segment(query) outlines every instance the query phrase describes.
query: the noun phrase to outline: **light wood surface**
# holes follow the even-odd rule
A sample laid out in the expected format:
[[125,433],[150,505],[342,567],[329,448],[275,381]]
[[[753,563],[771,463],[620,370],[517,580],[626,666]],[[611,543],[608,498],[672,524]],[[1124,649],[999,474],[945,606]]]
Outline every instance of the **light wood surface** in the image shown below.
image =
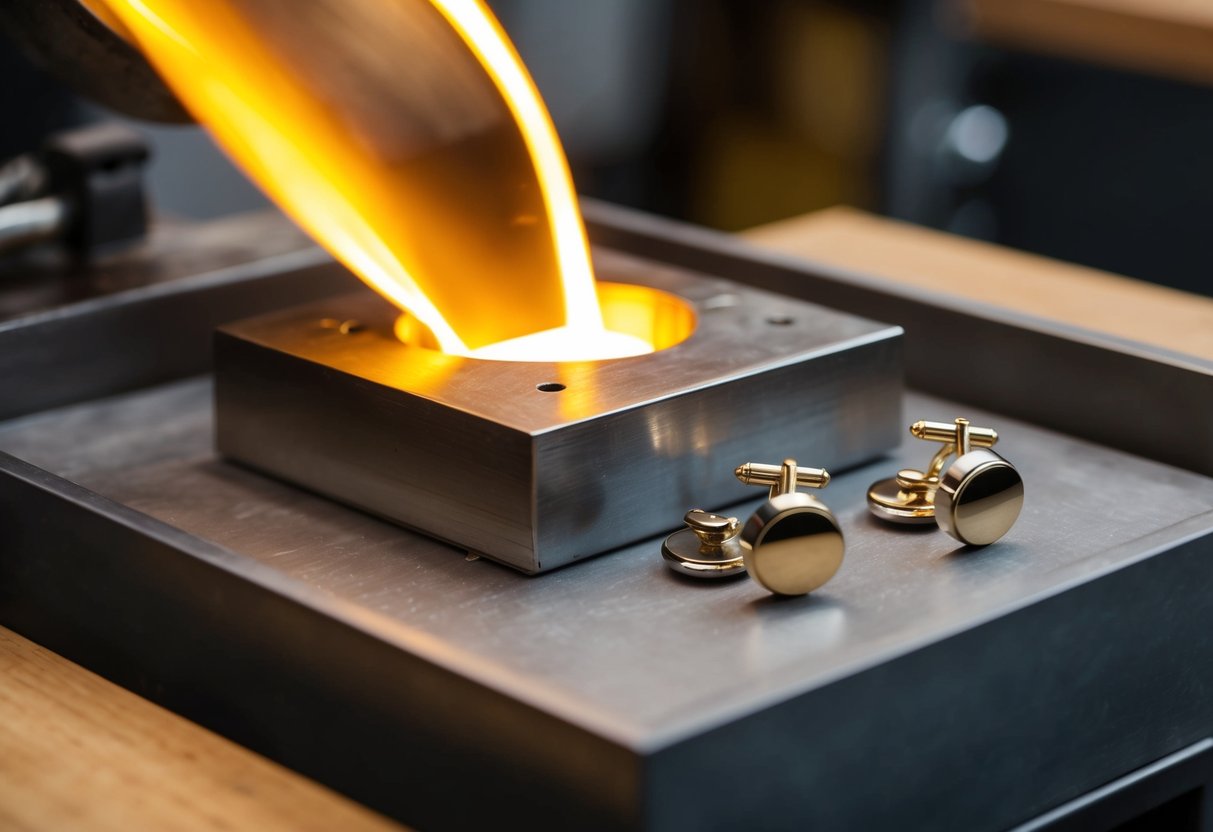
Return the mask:
[[961,18],[975,36],[997,43],[1201,83],[1213,84],[1213,3],[1208,0],[953,0]]
[[318,785],[174,715],[11,632],[0,627],[0,830],[159,830],[349,830],[353,832],[400,830],[396,825]]
[[877,217],[854,209],[839,207],[775,223],[745,232],[749,240],[769,248],[911,285],[1029,314],[1211,360],[1213,360],[1213,300],[1143,282]]

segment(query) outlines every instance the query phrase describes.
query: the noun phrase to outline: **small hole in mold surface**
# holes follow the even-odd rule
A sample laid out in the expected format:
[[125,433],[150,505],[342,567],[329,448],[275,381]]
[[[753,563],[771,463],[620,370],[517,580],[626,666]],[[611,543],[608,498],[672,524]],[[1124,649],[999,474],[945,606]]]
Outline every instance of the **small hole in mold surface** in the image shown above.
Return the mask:
[[794,318],[787,316],[781,316],[777,315],[775,316],[770,316],[766,318],[766,322],[771,325],[780,326],[788,326],[794,323]]
[[559,392],[566,389],[566,385],[556,382],[545,382],[537,385],[536,390],[543,392]]

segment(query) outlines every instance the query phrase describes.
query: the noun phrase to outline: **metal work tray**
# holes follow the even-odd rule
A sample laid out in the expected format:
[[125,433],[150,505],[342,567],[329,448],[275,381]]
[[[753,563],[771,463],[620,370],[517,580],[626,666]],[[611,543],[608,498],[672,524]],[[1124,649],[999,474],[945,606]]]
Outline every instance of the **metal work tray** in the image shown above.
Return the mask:
[[[932,447],[908,438],[897,455],[838,475],[824,494],[847,534],[847,558],[837,578],[811,597],[778,601],[750,582],[695,584],[664,569],[657,539],[533,579],[214,458],[208,377],[165,378],[130,369],[122,354],[142,348],[138,339],[96,340],[112,372],[107,391],[88,383],[38,412],[10,400],[0,447],[0,622],[155,700],[386,813],[427,829],[521,822],[545,829],[1002,828],[1032,817],[1213,733],[1213,365],[1015,315],[907,293],[894,284],[758,252],[731,238],[591,204],[591,233],[598,245],[771,289],[906,326],[909,377],[905,419],[965,417],[1000,431],[999,450],[1023,472],[1028,498],[1018,525],[996,546],[968,551],[940,532],[890,528],[870,519],[862,503],[870,481],[929,458]],[[269,302],[257,288],[284,277],[263,262],[159,291],[157,303],[178,291],[209,299],[212,317],[240,317]],[[107,313],[140,332],[147,297],[113,297],[58,319],[62,344]],[[337,270],[302,252],[285,262],[314,293],[342,283]],[[44,317],[0,324],[0,340],[31,349]],[[183,340],[178,376],[203,371],[204,348]],[[4,380],[18,399],[34,380],[13,363]],[[41,345],[45,367],[62,345]]]

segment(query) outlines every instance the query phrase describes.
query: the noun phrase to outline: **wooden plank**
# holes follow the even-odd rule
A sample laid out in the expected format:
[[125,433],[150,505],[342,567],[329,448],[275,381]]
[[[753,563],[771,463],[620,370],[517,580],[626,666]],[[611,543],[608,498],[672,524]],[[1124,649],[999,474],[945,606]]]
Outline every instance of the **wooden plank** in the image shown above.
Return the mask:
[[1206,84],[1213,83],[1213,3],[1200,0],[952,0],[962,22],[973,36],[1007,46],[1048,53]]
[[920,287],[985,303],[1207,359],[1213,360],[1213,298],[1208,298],[906,224],[841,206],[754,229],[744,235],[751,241],[771,249]]
[[174,715],[9,631],[0,627],[0,828],[7,830],[209,830],[229,829],[282,830],[400,830],[395,824],[318,785]]

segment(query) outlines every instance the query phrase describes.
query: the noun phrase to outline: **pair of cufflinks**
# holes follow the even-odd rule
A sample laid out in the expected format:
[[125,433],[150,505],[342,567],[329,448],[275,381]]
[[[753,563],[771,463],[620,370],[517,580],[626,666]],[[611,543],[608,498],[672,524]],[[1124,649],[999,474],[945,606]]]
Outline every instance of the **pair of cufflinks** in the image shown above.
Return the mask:
[[[769,497],[742,526],[737,519],[694,509],[684,516],[687,527],[669,536],[661,547],[664,560],[675,571],[698,578],[717,578],[747,574],[773,594],[804,595],[827,583],[841,566],[846,545],[839,524],[829,508],[814,496],[796,491],[797,487],[825,488],[831,477],[825,469],[803,468],[789,458],[780,466],[750,463],[738,467],[734,474],[744,484],[770,487]],[[1023,481],[1013,465],[990,449],[999,439],[994,429],[971,426],[964,418],[951,423],[918,421],[909,429],[914,437],[943,444],[924,471],[904,469],[894,477],[874,483],[867,493],[868,508],[877,518],[899,524],[936,523],[942,530],[966,545],[981,546],[996,542],[1011,528],[1020,513],[1024,495]]]

